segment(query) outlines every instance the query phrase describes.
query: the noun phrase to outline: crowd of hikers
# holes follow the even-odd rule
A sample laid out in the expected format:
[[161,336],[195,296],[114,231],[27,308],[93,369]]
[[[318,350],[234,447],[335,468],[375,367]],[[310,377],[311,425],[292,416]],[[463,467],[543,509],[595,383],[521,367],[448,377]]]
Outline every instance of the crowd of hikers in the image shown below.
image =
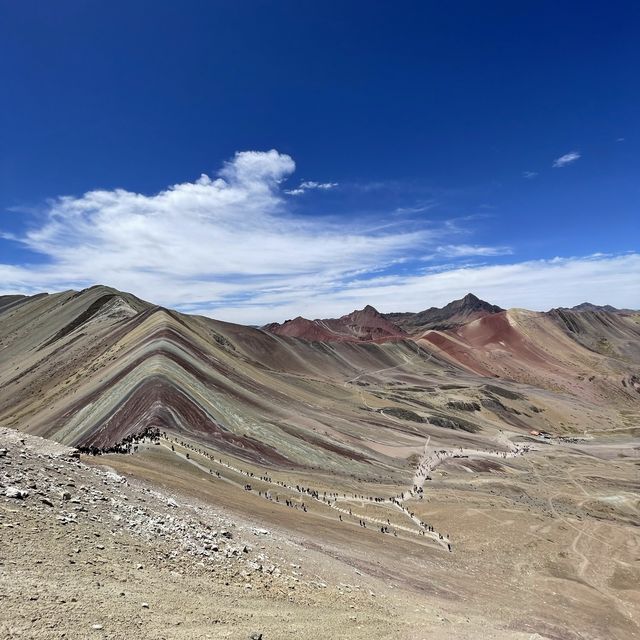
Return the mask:
[[[135,434],[131,434],[125,437],[117,443],[107,446],[85,445],[80,445],[76,447],[81,453],[95,456],[98,455],[114,453],[123,454],[131,454],[137,451],[139,444],[146,443],[159,443],[161,437],[161,433],[159,429],[154,427],[148,427],[143,430]],[[164,432],[162,437],[167,437]]]
[[[437,540],[451,552],[452,548],[448,535],[444,536],[436,531],[432,525],[417,518],[415,514],[403,504],[406,499],[413,497],[422,500],[424,493],[423,482],[432,478],[429,474],[435,466],[447,458],[457,458],[468,457],[462,448],[454,450],[436,450],[429,456],[424,455],[416,470],[412,489],[390,497],[372,496],[323,491],[298,484],[291,485],[279,480],[274,480],[269,474],[257,475],[250,471],[234,467],[208,452],[189,443],[176,439],[170,440],[166,433],[150,426],[139,433],[128,435],[116,444],[104,448],[93,445],[77,447],[81,452],[93,455],[112,453],[130,454],[137,451],[139,444],[146,443],[159,444],[161,438],[170,442],[171,450],[175,452],[175,446],[178,445],[237,473],[311,498],[339,511],[338,520],[343,523],[343,513],[355,518],[351,508],[345,509],[338,506],[338,500],[357,500],[375,503],[390,503],[413,521],[419,529],[413,532],[423,536],[427,534]],[[255,490],[251,483],[247,482],[243,487],[245,491],[257,493],[258,496],[296,510],[309,511],[306,503],[287,498],[281,502],[279,495],[268,490]],[[398,535],[398,529],[412,531],[406,527],[391,524],[390,519],[386,518],[386,524],[380,524],[380,520],[369,516],[357,515],[360,528],[367,528],[367,522],[378,524],[380,533]],[[488,453],[502,458],[527,453],[530,448],[525,445],[515,445],[511,452],[495,451],[478,453]],[[221,472],[210,468],[208,473],[222,479]],[[184,455],[190,460],[189,451]]]
[[[444,537],[436,532],[433,526],[421,520],[417,519],[414,512],[409,510],[402,502],[405,498],[405,492],[395,496],[385,497],[324,491],[298,484],[291,485],[279,480],[275,480],[269,475],[256,475],[254,472],[233,466],[203,449],[176,438],[171,445],[171,449],[175,452],[175,444],[187,450],[185,456],[190,459],[189,450],[234,472],[311,498],[339,511],[338,520],[344,522],[342,514],[354,517],[352,509],[341,508],[337,503],[341,500],[359,500],[363,502],[380,503],[390,503],[403,512],[417,524],[417,531],[398,525],[394,528],[389,519],[379,527],[379,531],[384,534],[391,533],[397,537],[399,530],[412,531],[417,534],[423,536],[428,534],[452,551],[451,544],[444,541]],[[279,495],[268,490],[257,490],[248,482],[243,485],[244,490],[256,493],[261,497],[283,505],[290,508],[307,512],[309,507],[304,501],[300,502],[286,497],[282,501]],[[380,520],[369,516],[357,515],[359,526],[367,529],[367,522],[378,525]],[[215,471],[216,478],[222,477],[219,471]],[[209,473],[214,474],[213,470],[209,468]]]

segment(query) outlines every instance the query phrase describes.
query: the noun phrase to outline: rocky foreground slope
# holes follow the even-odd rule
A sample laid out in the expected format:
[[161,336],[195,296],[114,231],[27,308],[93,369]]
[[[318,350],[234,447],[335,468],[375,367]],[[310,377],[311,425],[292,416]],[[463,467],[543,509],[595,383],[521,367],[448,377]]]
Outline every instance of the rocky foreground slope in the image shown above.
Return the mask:
[[[231,517],[210,504],[125,477],[103,467],[97,468],[81,462],[77,451],[49,441],[0,427],[0,638],[240,638],[323,637],[326,632],[337,638],[347,628],[350,637],[365,638],[374,633],[390,633],[390,624],[383,619],[389,608],[383,595],[374,592],[380,585],[340,568],[318,569],[312,553],[277,530],[267,529],[245,518]],[[320,608],[311,618],[306,611],[311,603]],[[316,574],[322,569],[324,580]]]

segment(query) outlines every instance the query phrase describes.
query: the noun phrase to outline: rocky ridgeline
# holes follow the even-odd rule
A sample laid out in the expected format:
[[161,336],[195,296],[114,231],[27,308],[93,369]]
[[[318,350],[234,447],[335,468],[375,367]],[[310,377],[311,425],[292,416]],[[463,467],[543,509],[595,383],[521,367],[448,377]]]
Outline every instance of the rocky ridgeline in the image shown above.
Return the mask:
[[44,439],[26,435],[10,429],[0,428],[0,504],[10,503],[11,508],[0,510],[0,531],[20,527],[20,518],[16,516],[23,508],[39,519],[66,528],[93,526],[95,538],[77,549],[78,555],[82,551],[97,555],[109,553],[100,541],[108,536],[118,537],[128,534],[139,537],[152,548],[158,542],[158,552],[162,549],[164,561],[173,561],[177,564],[197,563],[198,567],[218,571],[231,568],[235,577],[246,580],[246,588],[252,588],[253,578],[260,576],[259,582],[278,580],[291,587],[300,580],[297,572],[285,575],[264,549],[254,550],[255,541],[262,542],[271,535],[268,530],[238,525],[205,507],[185,504],[180,499],[143,486],[137,482],[131,483],[116,473],[97,469],[81,462],[77,451]]

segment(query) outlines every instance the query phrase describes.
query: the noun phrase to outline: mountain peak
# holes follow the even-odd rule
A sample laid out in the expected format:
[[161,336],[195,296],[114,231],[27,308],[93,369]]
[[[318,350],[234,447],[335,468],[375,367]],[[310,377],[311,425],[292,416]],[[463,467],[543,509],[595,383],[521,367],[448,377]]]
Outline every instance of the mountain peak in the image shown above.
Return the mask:
[[275,334],[312,340],[339,341],[381,341],[399,338],[405,335],[403,330],[391,322],[387,318],[371,305],[367,304],[363,309],[357,309],[337,319],[333,318],[309,320],[299,317],[281,324],[274,323],[266,325],[262,328]]
[[[471,312],[478,312],[497,313],[503,311],[503,309],[496,305],[487,302],[479,298],[475,294],[469,293],[462,298],[451,302],[438,311],[446,312],[451,311],[459,312],[463,310]],[[436,311],[438,308],[433,308],[428,311]]]
[[433,307],[417,313],[409,313],[385,314],[386,318],[404,330],[410,333],[432,329],[445,329],[455,327],[491,314],[499,313],[504,310],[496,305],[491,304],[479,298],[472,293],[467,293],[464,297],[453,301],[441,308]]
[[377,309],[368,303],[367,305],[360,310],[357,309],[346,315],[344,318],[363,317],[370,317],[372,318],[383,317]]
[[615,312],[619,310],[610,305],[598,305],[588,302],[584,302],[574,306],[569,310],[576,311],[598,311]]

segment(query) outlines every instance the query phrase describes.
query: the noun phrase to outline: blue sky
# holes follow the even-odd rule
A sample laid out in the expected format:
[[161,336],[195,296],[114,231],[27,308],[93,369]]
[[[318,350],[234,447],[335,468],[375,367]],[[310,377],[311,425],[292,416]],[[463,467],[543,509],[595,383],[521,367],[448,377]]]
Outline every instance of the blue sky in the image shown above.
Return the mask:
[[80,288],[101,281],[156,302],[232,321],[259,323],[301,315],[314,317],[341,314],[370,302],[383,311],[414,310],[442,304],[470,290],[500,305],[542,309],[588,301],[640,308],[639,156],[640,148],[640,9],[637,3],[479,2],[120,2],[64,1],[57,3],[0,0],[0,69],[4,94],[0,103],[0,293]]

